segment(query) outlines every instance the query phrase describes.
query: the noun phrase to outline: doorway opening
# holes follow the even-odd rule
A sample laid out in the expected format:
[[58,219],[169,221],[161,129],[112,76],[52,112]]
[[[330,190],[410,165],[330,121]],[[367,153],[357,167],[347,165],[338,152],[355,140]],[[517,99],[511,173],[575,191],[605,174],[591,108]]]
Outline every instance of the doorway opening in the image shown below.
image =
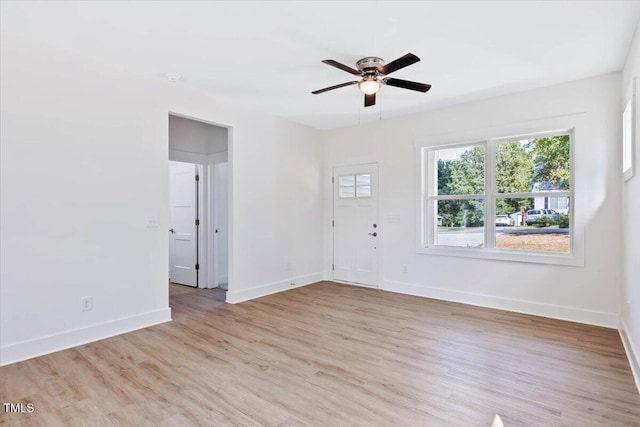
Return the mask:
[[169,261],[169,279],[171,283],[201,288],[220,288],[228,291],[229,283],[229,166],[229,142],[230,132],[228,128],[170,113],[169,118]]

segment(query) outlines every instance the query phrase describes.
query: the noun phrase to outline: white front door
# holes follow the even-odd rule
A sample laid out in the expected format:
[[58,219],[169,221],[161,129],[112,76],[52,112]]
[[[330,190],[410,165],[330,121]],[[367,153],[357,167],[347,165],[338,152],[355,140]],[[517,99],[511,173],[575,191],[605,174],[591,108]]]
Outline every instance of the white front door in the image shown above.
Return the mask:
[[197,184],[196,179],[197,165],[171,161],[170,166],[170,244],[169,252],[170,260],[170,280],[175,283],[197,287],[197,229],[196,225],[197,211]]
[[377,163],[339,167],[335,167],[333,171],[334,185],[334,210],[333,214],[334,226],[334,279],[344,281],[373,286],[378,286],[378,246],[380,229],[378,218],[378,167]]

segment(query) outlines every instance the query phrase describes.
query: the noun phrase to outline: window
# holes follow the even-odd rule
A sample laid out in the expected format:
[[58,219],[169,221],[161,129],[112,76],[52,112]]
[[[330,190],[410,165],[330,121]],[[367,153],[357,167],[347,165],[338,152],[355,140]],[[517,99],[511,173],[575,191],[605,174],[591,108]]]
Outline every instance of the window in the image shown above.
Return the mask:
[[623,179],[626,181],[634,176],[634,150],[635,116],[634,112],[635,94],[635,78],[631,86],[631,93],[623,113]]
[[495,139],[466,144],[437,147],[422,147],[422,216],[423,226],[422,247],[451,254],[481,254],[492,253],[491,258],[500,258],[501,254],[515,254],[517,258],[505,257],[510,259],[525,260],[527,256],[537,256],[537,262],[541,262],[539,255],[567,257],[571,255],[572,241],[571,227],[573,191],[571,164],[571,147],[572,133],[568,131],[539,134],[513,138]]
[[559,211],[563,213],[568,213],[569,202],[569,198],[567,197],[550,197],[549,200],[549,208],[553,210]]
[[485,145],[470,145],[430,151],[432,162],[438,166],[434,169],[436,186],[429,202],[441,220],[437,220],[433,241],[435,245],[474,248],[478,248],[484,246],[485,160]]
[[371,173],[364,173],[366,174],[346,175],[338,176],[339,190],[339,198],[366,198],[371,197]]

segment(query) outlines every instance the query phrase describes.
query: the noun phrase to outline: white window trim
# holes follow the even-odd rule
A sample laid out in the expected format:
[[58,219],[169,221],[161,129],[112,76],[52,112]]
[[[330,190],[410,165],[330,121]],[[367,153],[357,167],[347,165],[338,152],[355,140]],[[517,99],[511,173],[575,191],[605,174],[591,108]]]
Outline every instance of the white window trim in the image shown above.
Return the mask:
[[[573,266],[584,266],[584,221],[586,213],[580,198],[580,183],[576,181],[576,141],[579,137],[581,125],[585,119],[585,113],[571,114],[509,125],[475,132],[480,138],[467,138],[474,132],[465,132],[427,137],[416,143],[416,194],[418,199],[416,221],[416,252],[420,254],[451,256],[521,262]],[[570,212],[571,233],[570,254],[559,254],[523,251],[512,251],[495,249],[495,224],[491,221],[485,221],[485,248],[481,249],[473,248],[437,246],[427,246],[426,242],[433,242],[428,225],[431,221],[426,216],[427,186],[432,184],[433,176],[428,168],[423,166],[426,154],[431,150],[473,145],[490,141],[485,152],[485,183],[494,182],[495,151],[488,146],[504,141],[549,136],[568,133],[571,137],[570,152],[570,190],[562,193],[554,192],[554,195],[568,195],[571,199],[572,208]],[[477,197],[491,200],[496,198],[495,188],[490,189],[485,185],[485,194]],[[485,203],[485,218],[492,218],[496,211],[493,203]],[[536,192],[536,196],[541,196],[546,192]],[[501,193],[500,197],[507,196]]]
[[[637,114],[636,107],[636,79],[635,76],[626,92],[623,105],[622,125],[623,133],[622,147],[623,155],[623,182],[625,182],[632,178],[635,174],[635,163],[636,127],[636,118]],[[630,116],[630,145],[627,150],[624,132],[624,121],[627,111]],[[629,156],[629,167],[625,169],[624,165],[626,162],[626,156]]]

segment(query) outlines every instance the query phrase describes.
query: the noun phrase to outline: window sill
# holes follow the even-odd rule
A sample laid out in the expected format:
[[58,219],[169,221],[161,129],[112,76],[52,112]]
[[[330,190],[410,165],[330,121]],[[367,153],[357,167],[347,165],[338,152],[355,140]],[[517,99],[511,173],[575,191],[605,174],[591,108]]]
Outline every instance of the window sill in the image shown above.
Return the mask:
[[555,254],[531,252],[494,250],[456,247],[419,247],[417,253],[421,254],[432,255],[460,257],[506,261],[571,266],[584,267],[584,257],[568,254]]

